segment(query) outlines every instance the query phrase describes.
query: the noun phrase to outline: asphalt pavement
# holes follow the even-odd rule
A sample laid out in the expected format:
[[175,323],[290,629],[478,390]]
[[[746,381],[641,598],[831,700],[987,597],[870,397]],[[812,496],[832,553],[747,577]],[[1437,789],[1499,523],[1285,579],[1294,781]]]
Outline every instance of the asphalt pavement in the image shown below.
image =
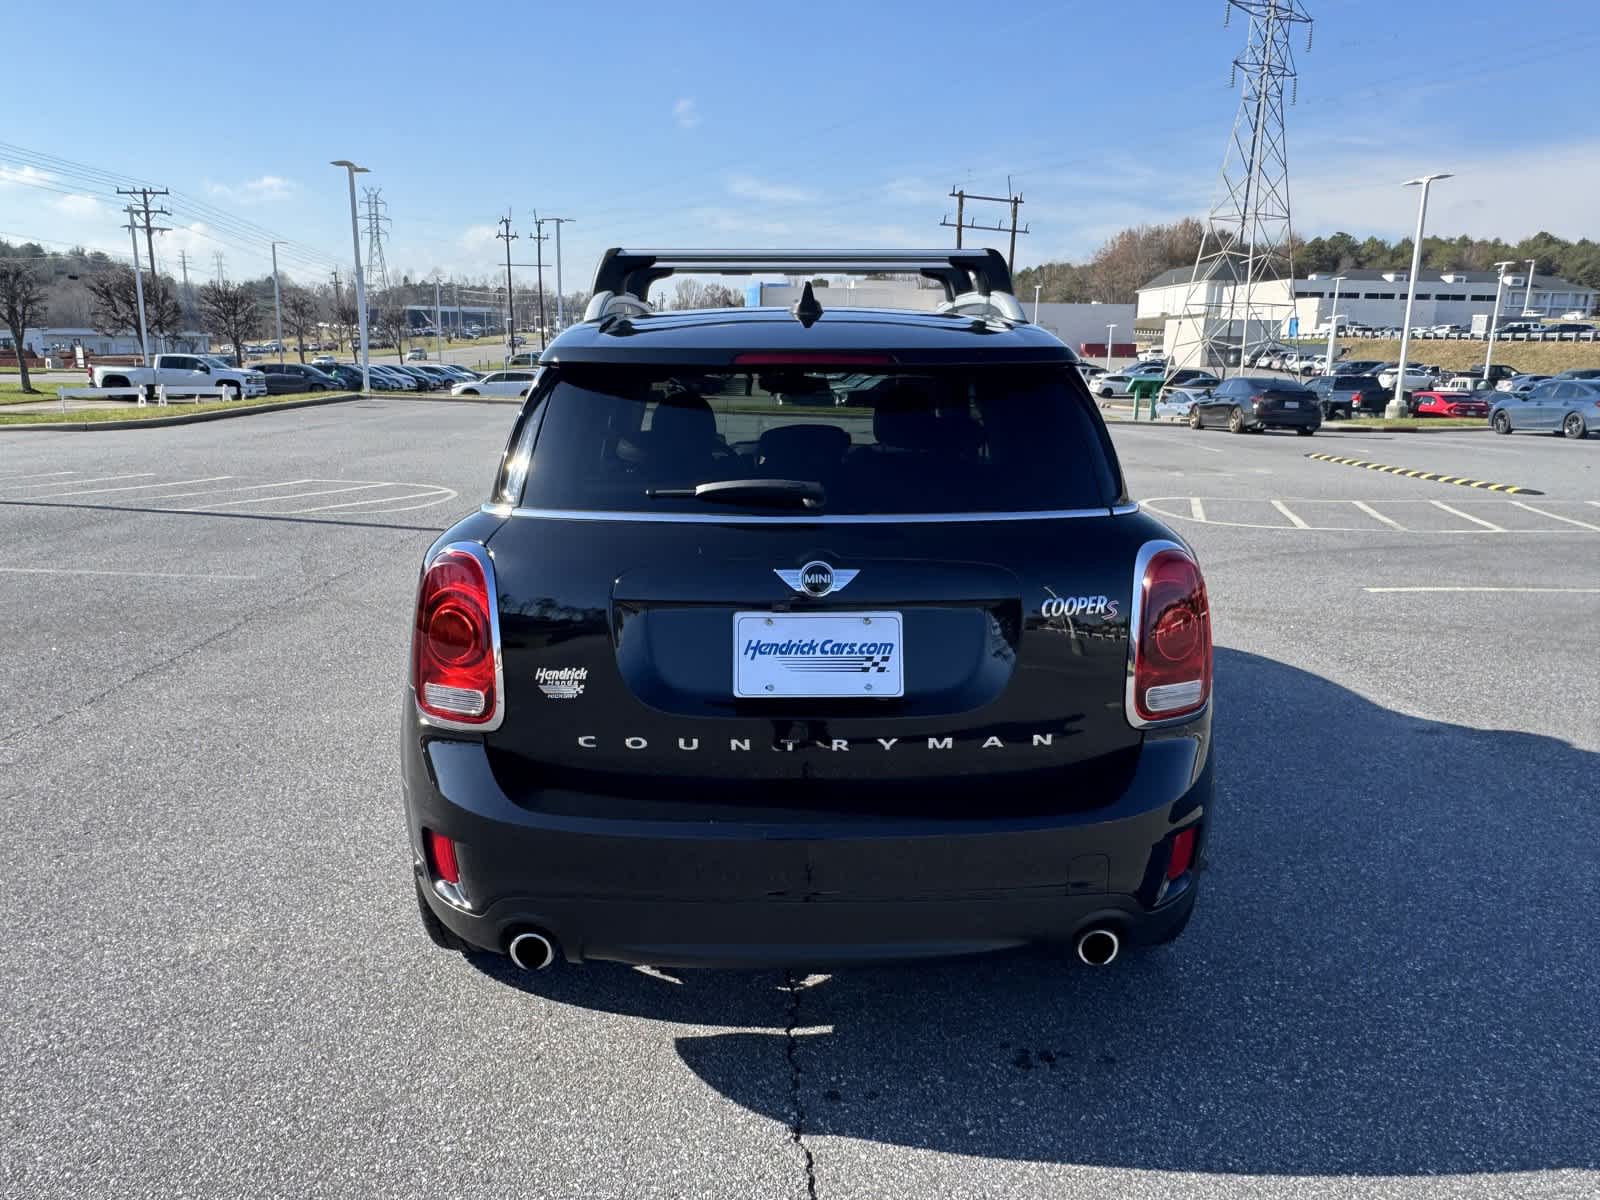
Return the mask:
[[[1209,871],[1194,922],[1179,943],[1091,972],[1043,952],[800,977],[774,972],[647,972],[599,964],[523,978],[499,959],[468,960],[433,949],[416,923],[395,747],[412,593],[423,548],[486,492],[515,408],[380,399],[202,425],[82,434],[0,432],[0,601],[10,615],[0,670],[0,803],[8,822],[6,989],[0,999],[0,1195],[33,1197],[396,1196],[680,1197],[1576,1197],[1600,1194],[1600,1114],[1592,1078],[1600,1033],[1596,779],[1600,774],[1600,442],[1474,434],[1239,437],[1172,426],[1113,429],[1132,491],[1197,548],[1208,577],[1216,627],[1218,792]],[[1503,480],[1545,493],[1512,498],[1306,458],[1315,451]]]

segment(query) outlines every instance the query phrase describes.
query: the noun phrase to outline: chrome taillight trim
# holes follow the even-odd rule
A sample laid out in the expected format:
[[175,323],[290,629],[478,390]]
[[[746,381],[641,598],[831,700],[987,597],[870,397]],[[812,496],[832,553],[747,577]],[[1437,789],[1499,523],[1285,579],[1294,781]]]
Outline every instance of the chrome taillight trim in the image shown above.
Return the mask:
[[1136,558],[1133,575],[1133,588],[1129,617],[1124,708],[1126,718],[1133,728],[1148,729],[1179,725],[1195,720],[1211,706],[1211,696],[1198,708],[1170,717],[1152,719],[1141,716],[1137,707],[1136,673],[1143,620],[1145,574],[1152,559],[1160,553],[1170,551],[1178,553],[1190,561],[1204,580],[1197,559],[1189,548],[1175,541],[1158,539],[1143,543]]
[[442,546],[425,561],[418,583],[418,600],[420,596],[421,581],[441,555],[452,550],[465,552],[477,560],[483,572],[486,587],[494,668],[495,708],[489,719],[477,721],[456,721],[427,712],[422,706],[415,689],[415,642],[416,605],[413,606],[413,650],[408,672],[408,684],[412,691],[414,707],[419,720],[430,727],[467,732],[487,732],[500,728],[505,710],[505,693],[497,584],[492,556],[481,543],[458,540]]

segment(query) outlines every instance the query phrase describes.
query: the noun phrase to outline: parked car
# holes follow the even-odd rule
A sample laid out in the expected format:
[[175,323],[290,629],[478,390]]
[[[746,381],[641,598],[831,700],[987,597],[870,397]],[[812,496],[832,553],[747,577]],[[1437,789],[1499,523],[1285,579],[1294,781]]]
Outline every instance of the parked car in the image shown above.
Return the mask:
[[219,388],[231,394],[227,398],[235,400],[268,394],[267,380],[258,368],[236,368],[218,355],[159,354],[152,357],[150,366],[92,366],[89,371],[92,387],[108,389],[128,388],[131,392],[150,385],[165,385],[172,394],[181,395],[183,385],[209,389]]
[[1180,420],[1188,420],[1195,404],[1201,401],[1209,392],[1209,387],[1192,386],[1172,388],[1162,392],[1153,406],[1152,416],[1156,418],[1168,418]]
[[422,367],[411,363],[395,364],[393,369],[409,375],[418,381],[420,389],[425,391],[442,390],[445,385]]
[[1135,379],[1160,379],[1164,377],[1165,371],[1164,366],[1146,367],[1142,365],[1139,367],[1101,375],[1092,386],[1093,393],[1102,398],[1123,397],[1131,395],[1130,386]]
[[273,395],[340,390],[342,386],[338,380],[316,367],[297,363],[284,363],[269,362],[254,365],[253,369],[259,370],[265,375],[268,393]]
[[413,369],[425,372],[434,382],[437,389],[449,389],[461,381],[454,373],[443,370],[439,364],[416,364]]
[[[1434,375],[1421,366],[1407,365],[1404,388],[1409,391],[1430,386],[1435,379]],[[1386,389],[1392,391],[1396,388],[1398,376],[1398,365],[1378,372],[1379,383]]]
[[406,359],[409,362],[420,362],[427,361],[429,357],[428,351],[424,348],[420,347],[415,347],[407,352]]
[[1579,309],[1575,310],[1571,310],[1562,314],[1562,319],[1566,320],[1581,321],[1589,315],[1584,310]]
[[1348,419],[1354,415],[1354,403],[1352,391],[1342,388],[1336,395],[1334,389],[1343,379],[1355,378],[1322,375],[1312,379],[1306,386],[1316,395],[1321,408],[1323,420]]
[[1558,373],[1554,378],[1565,380],[1589,380],[1600,379],[1600,368],[1573,368]]
[[1527,392],[1507,394],[1495,403],[1489,413],[1490,426],[1502,434],[1523,431],[1561,433],[1570,438],[1581,439],[1600,429],[1600,381],[1555,378],[1540,383]]
[[[363,387],[363,379],[360,367],[336,362],[322,369],[335,380],[342,389],[354,391],[361,391]],[[377,381],[374,381],[374,387],[377,388]]]
[[[452,952],[504,954],[524,970],[597,959],[676,966],[802,967],[1060,942],[1089,964],[1179,936],[1196,899],[1214,810],[1210,607],[1194,553],[1167,527],[1125,500],[1115,453],[1059,339],[1028,322],[930,321],[925,314],[838,306],[814,323],[732,308],[703,323],[665,314],[579,322],[561,335],[497,462],[491,493],[424,553],[411,619],[399,749],[407,860],[426,937]],[[595,295],[639,293],[695,252],[609,250],[593,278]],[[851,406],[791,410],[774,402],[785,391],[814,394],[868,365],[887,380],[870,422]],[[950,250],[946,272],[979,272],[987,291],[1015,303],[1002,255]],[[828,261],[882,262],[883,252],[836,251]],[[602,1002],[612,979],[588,980]]]
[[1542,331],[1546,334],[1578,334],[1591,333],[1595,331],[1595,326],[1589,323],[1569,322],[1547,323]]
[[527,394],[538,374],[538,370],[506,370],[489,373],[475,381],[460,383],[451,388],[452,394],[458,396],[484,396],[517,397]]
[[1331,374],[1338,375],[1367,375],[1374,374],[1383,367],[1398,364],[1386,364],[1378,360],[1340,360],[1334,364]]
[[1234,433],[1272,429],[1293,429],[1301,436],[1311,436],[1321,425],[1321,405],[1316,394],[1300,383],[1276,377],[1252,377],[1238,376],[1225,381],[1196,402],[1190,413],[1191,429],[1224,426]]
[[1164,380],[1163,390],[1177,389],[1208,390],[1218,385],[1221,381],[1216,375],[1203,369],[1180,369]]
[[1420,417],[1488,417],[1490,406],[1488,400],[1470,392],[1439,389],[1430,389],[1413,393],[1407,398],[1412,415]]
[[369,373],[375,382],[382,390],[399,391],[421,391],[421,386],[416,378],[407,373],[401,372],[392,365],[375,363],[369,365]]
[[324,370],[337,365],[337,361],[333,355],[324,354],[314,357],[311,361],[311,365]]
[[437,368],[454,377],[456,382],[469,382],[481,378],[481,373],[470,370],[457,364],[445,363],[438,363]]
[[1280,343],[1274,342],[1266,342],[1247,347],[1243,354],[1243,366],[1267,368],[1267,361],[1287,352],[1290,348]]
[[1531,373],[1516,375],[1509,379],[1500,381],[1496,386],[1496,391],[1522,393],[1530,390],[1539,383],[1552,377],[1548,375]]

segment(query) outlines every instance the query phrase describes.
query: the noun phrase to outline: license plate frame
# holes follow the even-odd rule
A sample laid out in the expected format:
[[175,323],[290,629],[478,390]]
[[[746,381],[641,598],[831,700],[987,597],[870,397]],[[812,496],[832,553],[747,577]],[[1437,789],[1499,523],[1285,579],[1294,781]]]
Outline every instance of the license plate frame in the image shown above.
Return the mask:
[[804,613],[761,611],[743,611],[732,615],[733,650],[732,691],[735,699],[896,699],[904,696],[904,649],[902,613],[893,611]]

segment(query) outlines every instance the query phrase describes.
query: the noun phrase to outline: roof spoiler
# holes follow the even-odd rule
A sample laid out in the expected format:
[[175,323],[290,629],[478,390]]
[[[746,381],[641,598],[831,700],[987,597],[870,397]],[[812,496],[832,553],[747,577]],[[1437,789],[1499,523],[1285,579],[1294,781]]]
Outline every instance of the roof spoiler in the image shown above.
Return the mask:
[[747,250],[709,249],[640,249],[610,248],[603,255],[595,276],[588,320],[622,308],[647,311],[649,289],[655,282],[679,274],[717,274],[722,275],[915,273],[943,284],[948,306],[963,311],[980,307],[1012,320],[1025,320],[1014,295],[1011,274],[1002,255],[994,249],[912,250],[871,249]]

